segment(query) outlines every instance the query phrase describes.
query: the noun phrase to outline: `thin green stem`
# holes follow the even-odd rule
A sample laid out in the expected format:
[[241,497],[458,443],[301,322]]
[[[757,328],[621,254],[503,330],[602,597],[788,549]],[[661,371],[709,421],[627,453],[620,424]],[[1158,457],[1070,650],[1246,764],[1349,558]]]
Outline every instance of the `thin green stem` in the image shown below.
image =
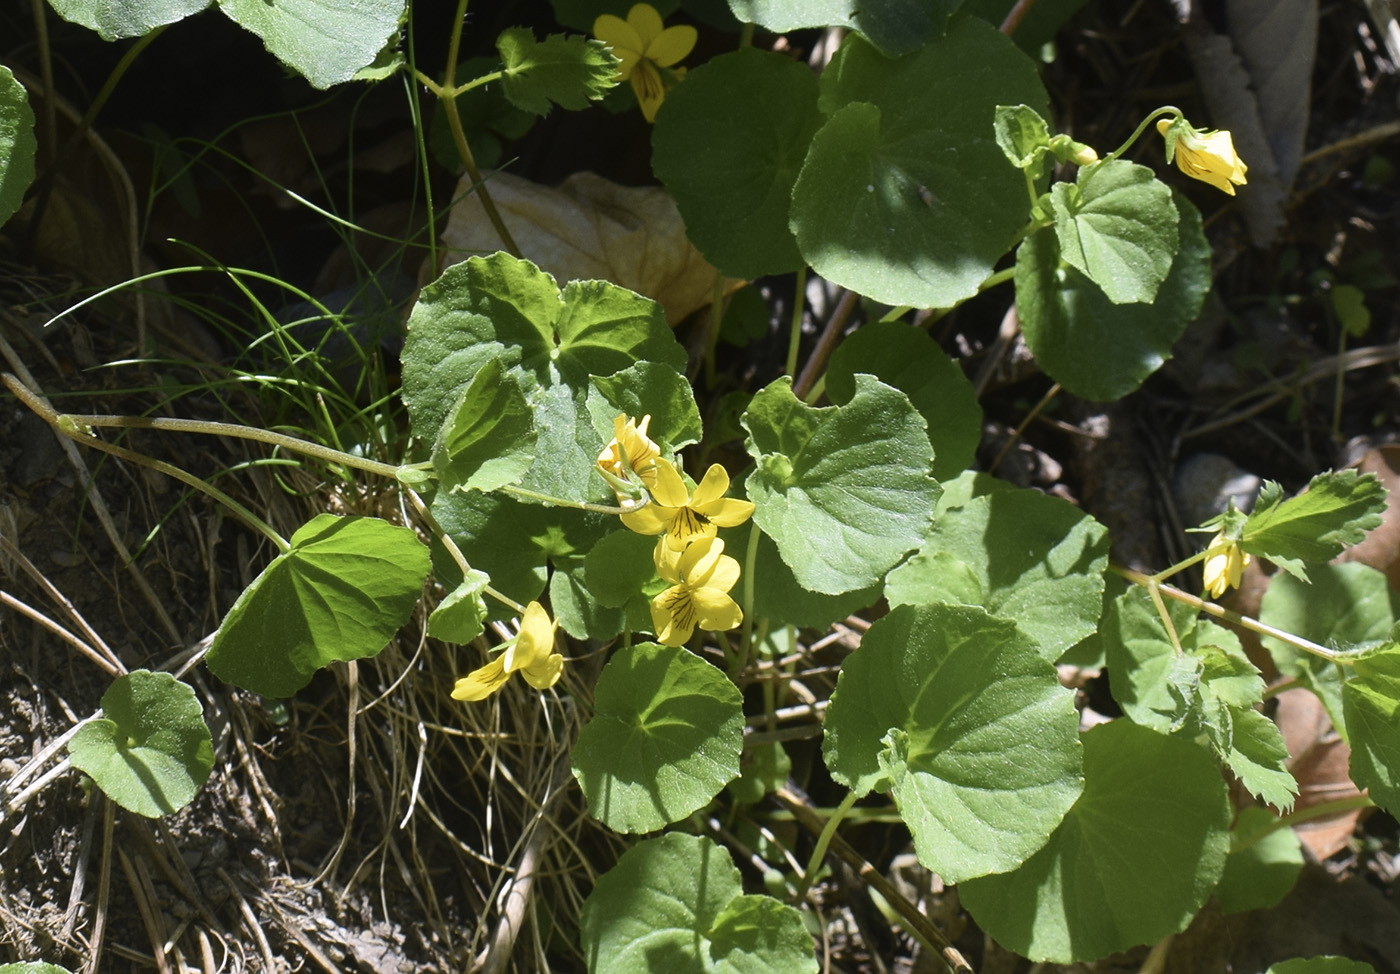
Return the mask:
[[1238,845],[1232,845],[1231,853],[1248,849],[1270,834],[1304,822],[1351,810],[1375,807],[1375,803],[1366,794],[1359,794],[1318,804],[1278,818],[1263,829]]
[[1350,659],[1344,654],[1233,611],[1169,585],[1158,582],[1151,576],[1121,566],[1110,564],[1109,570],[1129,581],[1191,606],[1199,611],[1258,633],[1275,638],[1299,650],[1343,666],[1353,665]]
[[879,319],[880,323],[886,323],[896,321],[906,313],[912,310],[912,306],[906,305],[901,305],[892,308],[884,315]]
[[228,423],[160,417],[144,417],[90,414],[64,414],[60,418],[65,418],[81,426],[114,428],[147,429],[234,437],[264,443],[318,459],[397,480],[401,467],[383,463],[287,435],[263,429]]
[[269,525],[227,494],[180,468],[99,439],[86,430],[80,419],[59,413],[28,389],[13,375],[7,372],[0,375],[0,379],[9,391],[22,401],[25,405],[57,431],[79,443],[156,471],[179,481],[223,505],[247,525],[267,537],[282,552],[290,551],[290,545]]
[[607,514],[621,515],[635,512],[650,503],[650,497],[643,502],[627,506],[618,506],[576,501],[556,497],[513,485],[504,485],[499,490],[527,499],[551,505]]
[[801,330],[805,301],[805,291],[807,275],[807,268],[804,264],[796,273],[792,314],[790,321],[790,331],[787,356],[785,364],[785,374],[795,379],[801,336]]
[[724,288],[725,278],[722,272],[716,271],[715,279],[712,291],[712,301],[711,312],[705,337],[704,362],[707,389],[714,389],[717,380],[716,357],[724,311]]
[[852,807],[857,799],[855,791],[850,791],[827,820],[818,836],[807,867],[797,889],[795,900],[800,903],[806,896],[825,857],[828,847],[837,828],[846,814]]
[[[406,493],[416,513],[429,527],[442,544],[460,570],[464,578],[468,577],[471,569],[466,557],[449,533],[443,529],[416,491],[406,487]],[[483,588],[483,593],[492,597],[519,613],[523,613],[524,606],[488,585]]]
[[749,525],[750,531],[743,572],[742,608],[743,618],[741,634],[741,653],[746,662],[752,662],[752,640],[756,558],[760,533],[758,526],[751,521]]
[[1014,278],[1015,270],[1014,266],[993,273],[986,278],[978,287],[979,293],[984,292],[994,287],[1011,280]]
[[1122,145],[1105,157],[1102,161],[1107,161],[1119,158],[1141,135],[1150,123],[1161,116],[1168,115],[1182,116],[1182,112],[1174,106],[1165,106],[1149,113]]

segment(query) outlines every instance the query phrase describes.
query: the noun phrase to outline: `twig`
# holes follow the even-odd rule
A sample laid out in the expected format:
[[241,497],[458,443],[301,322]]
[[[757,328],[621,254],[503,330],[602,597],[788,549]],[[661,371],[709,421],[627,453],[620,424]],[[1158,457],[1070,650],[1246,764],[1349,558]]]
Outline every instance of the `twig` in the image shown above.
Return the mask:
[[793,385],[793,394],[799,399],[804,399],[824,371],[831,354],[847,321],[857,304],[860,297],[853,291],[846,290],[833,310],[813,351]]

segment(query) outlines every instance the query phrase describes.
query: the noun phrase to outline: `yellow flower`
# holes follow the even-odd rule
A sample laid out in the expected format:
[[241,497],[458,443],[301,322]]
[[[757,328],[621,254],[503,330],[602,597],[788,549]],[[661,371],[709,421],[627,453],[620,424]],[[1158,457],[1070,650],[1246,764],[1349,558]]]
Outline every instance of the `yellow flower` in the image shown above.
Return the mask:
[[639,510],[621,515],[622,522],[634,532],[645,535],[664,534],[664,543],[677,552],[693,541],[716,536],[718,527],[731,527],[743,523],[751,516],[754,506],[751,502],[724,497],[731,482],[724,468],[717,463],[711,466],[692,496],[674,465],[659,462],[656,466],[656,481],[652,488],[652,502]]
[[593,33],[598,39],[610,45],[621,63],[618,69],[618,80],[630,80],[646,121],[653,122],[671,77],[682,72],[661,71],[675,65],[690,53],[699,37],[694,26],[678,25],[663,29],[663,21],[656,9],[643,2],[631,7],[626,20],[610,14],[601,15],[594,22]]
[[514,672],[519,672],[530,685],[543,691],[556,683],[562,671],[563,656],[553,652],[556,624],[538,602],[531,601],[525,610],[517,637],[496,659],[457,681],[451,695],[455,700],[480,701],[500,689]]
[[1206,182],[1231,195],[1235,195],[1234,185],[1246,185],[1247,167],[1235,152],[1230,133],[1225,130],[1210,132],[1200,132],[1179,116],[1176,120],[1164,118],[1158,121],[1156,128],[1166,141],[1167,162],[1175,161],[1181,171],[1192,178]]
[[649,491],[655,488],[657,477],[656,471],[660,448],[646,436],[650,415],[644,416],[640,424],[630,417],[620,415],[614,418],[615,437],[598,456],[597,463],[600,470],[620,480],[629,480],[628,471],[632,472]]
[[711,631],[734,629],[742,620],[742,610],[727,593],[738,580],[740,570],[736,559],[722,554],[725,543],[716,537],[700,539],[678,552],[662,541],[658,542],[654,554],[654,561],[658,574],[673,585],[652,599],[650,609],[658,641],[669,646],[680,646],[688,640],[696,627]]
[[1205,588],[1212,598],[1219,599],[1228,589],[1238,587],[1240,583],[1244,567],[1250,563],[1252,557],[1241,550],[1236,541],[1226,539],[1222,532],[1213,538],[1207,549],[1203,569]]

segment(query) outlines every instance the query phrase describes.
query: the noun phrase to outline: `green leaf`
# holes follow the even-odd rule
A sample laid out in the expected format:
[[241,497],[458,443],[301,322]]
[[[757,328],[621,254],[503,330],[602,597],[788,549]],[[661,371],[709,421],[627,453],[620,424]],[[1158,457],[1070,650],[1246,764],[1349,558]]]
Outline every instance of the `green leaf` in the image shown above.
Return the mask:
[[590,549],[585,559],[585,579],[590,590],[601,605],[612,608],[620,608],[637,599],[647,601],[641,589],[656,576],[652,553],[656,544],[656,539],[623,529],[616,531],[604,537]]
[[627,620],[627,614],[619,608],[604,606],[587,584],[585,556],[576,554],[562,559],[554,559],[555,568],[549,581],[550,603],[561,628],[577,639],[609,640],[621,633]]
[[1231,708],[1231,734],[1225,760],[1231,771],[1254,796],[1286,812],[1290,810],[1299,792],[1299,785],[1286,767],[1289,756],[1286,744],[1277,725],[1262,713],[1253,709]]
[[1017,307],[1028,345],[1045,371],[1069,391],[1091,400],[1112,401],[1135,390],[1170,357],[1172,347],[1199,311],[1210,286],[1210,248],[1202,232],[1199,212],[1178,193],[1172,197],[1178,214],[1178,247],[1170,271],[1151,303],[1115,305],[1104,291],[1075,268],[1062,265],[1060,243],[1055,235],[1041,231],[1023,241],[1017,253],[1015,277]]
[[77,730],[68,745],[72,765],[91,777],[104,794],[125,809],[150,818],[171,814],[188,805],[210,774],[214,758],[210,731],[203,719],[202,708],[192,688],[167,673],[136,670],[116,679],[102,696],[103,717],[85,723]]
[[744,895],[741,875],[726,852],[707,838],[673,833],[639,843],[627,851],[610,871],[599,877],[583,908],[580,924],[580,940],[590,973],[597,974],[817,974],[812,940],[797,910],[766,896]]
[[317,670],[337,660],[353,660],[377,655],[409,617],[422,594],[423,581],[430,567],[429,552],[412,530],[375,518],[320,514],[293,533],[290,550],[278,556],[241,595],[223,620],[204,662],[218,678],[268,697],[289,697],[308,683]]
[[1292,828],[1274,828],[1278,818],[1259,806],[1241,809],[1232,832],[1232,845],[1221,880],[1214,893],[1224,913],[1231,913],[1272,907],[1281,901],[1293,887],[1304,863],[1300,840]]
[[975,390],[959,366],[923,330],[898,322],[878,322],[866,325],[847,338],[833,352],[826,373],[828,395],[833,402],[844,405],[855,392],[855,373],[866,373],[905,393],[927,424],[927,433],[935,454],[932,476],[941,481],[955,478],[973,462],[982,431],[982,412]]
[[1400,648],[1392,643],[1355,659],[1352,676],[1342,686],[1342,700],[1351,747],[1350,775],[1358,786],[1369,790],[1370,797],[1380,806],[1393,814],[1400,810]]
[[[490,575],[492,587],[522,604],[538,598],[546,586],[549,565],[572,565],[571,557],[585,553],[605,535],[617,528],[617,517],[567,508],[528,504],[500,494],[438,492],[430,510],[443,531],[458,545],[470,565]],[[433,554],[438,578],[449,588],[460,582],[460,571],[436,541]],[[488,606],[488,619],[508,618],[515,613],[493,601]]]
[[1009,163],[996,143],[993,125],[996,105],[1023,103],[1048,116],[1048,101],[1033,64],[1005,37],[985,22],[963,17],[943,37],[898,60],[889,60],[855,35],[849,35],[821,78],[821,108],[829,117],[814,138],[793,193],[791,221],[803,256],[821,276],[882,303],[920,307],[951,307],[975,294],[1027,220],[1028,205],[1024,175]]
[[500,33],[496,45],[504,63],[503,91],[510,102],[522,110],[541,116],[548,114],[552,102],[568,110],[580,110],[603,97],[606,92],[617,84],[617,68],[621,62],[604,42],[579,36],[551,35],[539,42],[528,28],[511,28]]
[[1087,962],[1136,945],[1153,943],[1184,928],[1209,896],[1222,874],[1229,845],[1230,808],[1226,786],[1213,756],[1186,738],[1162,735],[1123,719],[1093,728],[1084,735],[1084,792],[1044,848],[1014,872],[971,880],[961,885],[962,903],[985,932],[1003,946],[1033,960],[1060,963]]
[[836,26],[847,27],[860,32],[884,54],[893,57],[913,51],[941,33],[948,18],[959,6],[958,0],[729,0],[730,9],[739,21],[756,24],[777,34],[805,28]]
[[682,372],[686,355],[673,337],[658,303],[601,280],[569,283],[561,294],[551,277],[529,263],[500,253],[487,257],[475,257],[451,267],[423,292],[409,319],[403,359],[403,389],[414,435],[434,439],[457,395],[482,367],[497,359],[522,386],[533,409],[537,436],[534,463],[521,485],[531,490],[572,501],[611,499],[611,493],[593,468],[598,454],[613,435],[611,418],[596,426],[587,406],[591,380],[616,374],[644,360]]
[[653,170],[674,196],[690,239],[707,259],[728,277],[751,278],[794,271],[804,263],[788,223],[792,189],[813,135],[822,120],[817,107],[818,81],[806,64],[777,53],[747,47],[715,58],[694,70],[666,96],[666,112],[658,115],[653,131]]
[[486,573],[471,568],[467,578],[442,600],[428,618],[428,636],[451,643],[466,644],[484,632],[484,624],[487,614],[483,593],[490,580]]
[[37,144],[34,133],[34,117],[29,105],[26,91],[8,68],[0,64],[0,225],[4,224],[22,205],[25,192],[34,179]]
[[275,0],[218,0],[219,8],[236,23],[260,37],[268,51],[320,90],[350,80],[372,63],[395,35],[404,12],[404,0]]
[[[1311,585],[1281,572],[1273,578],[1260,604],[1259,621],[1330,648],[1350,649],[1378,645],[1400,618],[1400,599],[1381,572],[1359,563],[1314,565]],[[1342,705],[1340,668],[1335,664],[1296,649],[1272,637],[1261,638],[1282,674],[1297,678],[1320,697],[1339,733],[1347,740],[1349,732]]]
[[825,720],[824,758],[834,777],[860,794],[890,787],[913,836],[919,860],[950,883],[1014,868],[1043,845],[1082,790],[1080,750],[1072,692],[1060,686],[1054,667],[1040,656],[1037,645],[1007,620],[993,618],[979,608],[938,604],[898,607],[870,627],[859,651],[845,660]]
[[[880,600],[883,586],[879,583],[832,596],[814,592],[799,583],[792,570],[784,560],[772,538],[760,531],[759,546],[751,578],[754,586],[754,617],[765,619],[775,626],[790,625],[802,628],[826,630],[832,622],[845,619],[853,613],[873,605]],[[744,565],[752,525],[752,521],[725,532],[726,549]]]
[[1375,476],[1350,470],[1322,473],[1311,480],[1306,491],[1284,501],[1280,485],[1271,481],[1266,482],[1245,524],[1240,545],[1249,553],[1267,558],[1301,579],[1306,580],[1307,576],[1299,562],[1328,562],[1346,547],[1361,542],[1367,531],[1380,524],[1386,501],[1386,490]]
[[994,128],[996,141],[1008,160],[1018,168],[1030,171],[1032,178],[1038,179],[1042,174],[1043,166],[1041,161],[1048,150],[1050,136],[1046,121],[1037,111],[1025,105],[997,105],[994,116]]
[[142,36],[165,24],[173,23],[202,10],[210,5],[211,0],[144,0],[140,3],[129,0],[50,0],[50,5],[61,18],[96,31],[106,41]]
[[0,965],[0,974],[72,974],[66,969],[53,964],[33,962],[21,962]]
[[434,467],[443,485],[452,490],[474,489],[488,491],[519,481],[534,462],[535,433],[532,412],[517,382],[505,374],[505,368],[499,360],[491,360],[469,382],[442,427],[433,452]]
[[1376,974],[1375,969],[1366,963],[1336,956],[1321,956],[1306,959],[1295,958],[1272,965],[1265,974]]
[[640,360],[635,365],[609,376],[592,377],[587,406],[595,426],[611,431],[599,450],[611,440],[614,418],[621,413],[639,420],[646,415],[652,416],[647,435],[668,455],[701,440],[703,428],[692,387],[684,375],[667,365]]
[[1056,182],[1051,189],[1051,203],[1062,258],[1099,286],[1109,300],[1115,304],[1151,302],[1170,271],[1179,245],[1178,214],[1169,186],[1156,179],[1153,170],[1119,159],[1079,168],[1077,183]]
[[[1128,717],[1136,723],[1165,734],[1172,733],[1186,726],[1193,707],[1198,705],[1202,660],[1190,653],[1178,654],[1171,643],[1155,606],[1146,590],[1139,586],[1133,586],[1109,604],[1103,627],[1105,654],[1113,697]],[[1191,637],[1197,624],[1195,611],[1182,603],[1167,601],[1168,610],[1178,637],[1183,643]]]
[[1032,490],[1011,490],[974,498],[962,507],[940,514],[920,551],[888,575],[886,593],[892,605],[942,602],[983,606],[992,614],[1010,620],[1040,644],[1041,654],[1049,663],[1096,630],[1103,606],[1104,574],[1108,564],[1109,542],[1106,529],[1093,518],[1067,502]]
[[741,421],[749,434],[745,447],[758,466],[746,483],[756,523],[773,539],[798,582],[810,590],[833,595],[872,585],[923,538],[940,489],[929,473],[933,458],[923,421],[904,394],[864,374],[855,378],[855,393],[847,405],[813,409],[793,396],[790,378],[777,379],[754,397]]
[[654,831],[701,808],[738,774],[744,720],[740,692],[720,670],[684,649],[644,642],[614,654],[597,681],[594,718],[581,730],[573,752],[573,770],[593,816],[618,832]]

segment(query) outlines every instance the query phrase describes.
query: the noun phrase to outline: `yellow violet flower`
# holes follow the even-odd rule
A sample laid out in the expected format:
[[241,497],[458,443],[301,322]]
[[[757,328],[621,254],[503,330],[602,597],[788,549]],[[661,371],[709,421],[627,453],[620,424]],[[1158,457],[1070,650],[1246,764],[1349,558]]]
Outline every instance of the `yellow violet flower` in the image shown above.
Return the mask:
[[738,580],[740,572],[737,560],[722,553],[725,544],[715,536],[695,541],[682,551],[676,551],[663,541],[659,541],[654,552],[654,561],[658,574],[673,585],[652,599],[650,609],[657,638],[663,645],[680,646],[688,640],[696,627],[710,631],[734,629],[742,620],[742,610],[727,593]]
[[1236,541],[1227,539],[1223,533],[1219,533],[1211,541],[1207,549],[1203,569],[1205,588],[1213,599],[1219,599],[1228,589],[1239,587],[1244,567],[1250,563],[1252,557],[1241,550]]
[[729,475],[720,464],[712,464],[692,496],[674,465],[668,463],[658,463],[655,468],[656,480],[651,490],[652,502],[639,510],[620,515],[624,525],[633,531],[645,535],[664,534],[664,544],[677,552],[699,539],[716,537],[718,527],[731,527],[743,523],[751,516],[754,506],[751,502],[724,497],[730,485]]
[[655,488],[657,477],[656,472],[660,449],[647,435],[647,429],[651,416],[645,415],[639,425],[632,417],[620,415],[614,418],[615,437],[598,456],[597,465],[603,472],[621,480],[629,480],[629,468],[649,491]]
[[612,47],[614,55],[621,60],[618,70],[618,80],[630,80],[646,121],[652,123],[671,80],[678,72],[662,71],[675,65],[689,54],[696,44],[698,34],[694,26],[676,25],[665,29],[659,12],[649,4],[639,3],[632,6],[625,20],[610,14],[601,15],[594,21],[593,36]]
[[519,672],[530,685],[543,691],[556,683],[562,671],[563,656],[553,651],[556,624],[539,603],[532,601],[525,609],[517,638],[494,660],[457,681],[451,695],[454,699],[468,701],[482,700],[498,690],[506,683],[512,673]]
[[1246,185],[1247,165],[1236,155],[1230,133],[1225,130],[1199,132],[1182,118],[1172,119],[1165,118],[1158,121],[1156,127],[1166,141],[1167,162],[1175,161],[1181,171],[1192,178],[1206,182],[1231,195],[1235,195],[1235,185]]

